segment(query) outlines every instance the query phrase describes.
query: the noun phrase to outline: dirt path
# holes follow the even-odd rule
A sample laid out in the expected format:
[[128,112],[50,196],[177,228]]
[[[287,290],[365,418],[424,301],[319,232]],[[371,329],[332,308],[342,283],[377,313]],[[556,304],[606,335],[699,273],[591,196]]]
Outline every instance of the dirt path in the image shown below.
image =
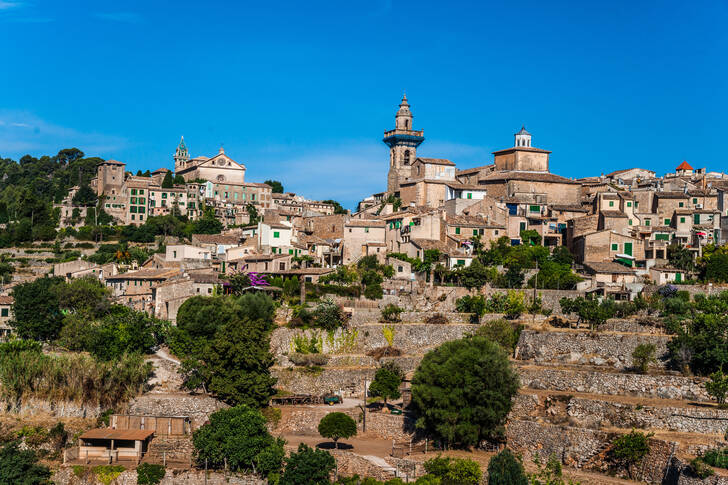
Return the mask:
[[636,396],[597,394],[568,391],[563,391],[522,388],[518,392],[525,395],[534,394],[541,396],[571,396],[585,399],[602,401],[620,403],[628,403],[642,406],[646,405],[658,407],[693,408],[718,409],[717,404],[713,403],[707,402],[654,398],[648,398]]

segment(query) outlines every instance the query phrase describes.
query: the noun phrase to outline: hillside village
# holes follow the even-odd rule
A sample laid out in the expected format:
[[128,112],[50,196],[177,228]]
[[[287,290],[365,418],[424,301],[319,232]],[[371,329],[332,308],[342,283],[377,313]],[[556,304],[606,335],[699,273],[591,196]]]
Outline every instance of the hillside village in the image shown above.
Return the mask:
[[[636,167],[579,179],[558,176],[549,151],[532,145],[537,139],[522,126],[509,146],[481,166],[461,169],[448,158],[422,158],[416,152],[425,141],[405,95],[383,140],[390,152],[385,191],[364,197],[355,210],[284,191],[285,181],[250,182],[245,164],[225,152],[192,158],[183,138],[171,158],[175,168],[131,173],[124,162],[71,156],[51,162],[71,173],[43,209],[30,216],[0,200],[4,239],[0,240],[0,403],[0,443],[15,436],[53,470],[54,483],[141,483],[136,471],[143,463],[167,469],[163,484],[287,483],[282,451],[275,468],[259,455],[250,463],[216,452],[205,431],[216,424],[216,412],[233,412],[241,405],[261,409],[258,433],[270,439],[266,446],[305,456],[306,446],[325,448],[335,461],[323,467],[335,483],[352,475],[387,483],[473,483],[441,480],[430,460],[439,455],[476,462],[484,484],[493,458],[512,454],[535,483],[632,484],[728,484],[728,408],[724,407],[728,381],[721,368],[728,354],[728,176],[682,162],[669,174]],[[473,344],[462,364],[491,353],[501,356],[487,362],[506,376],[495,387],[512,388],[492,429],[480,428],[470,440],[428,424],[425,386],[430,355]],[[461,417],[499,398],[468,389],[466,377],[452,392],[451,412]],[[335,410],[353,418],[354,433],[336,435],[332,448],[318,424]],[[9,186],[19,167],[0,163],[0,178]],[[619,453],[629,439],[644,445],[640,456]],[[386,372],[397,382],[386,392],[379,387]],[[55,381],[37,369],[56,365]],[[42,211],[44,231],[35,232]]]

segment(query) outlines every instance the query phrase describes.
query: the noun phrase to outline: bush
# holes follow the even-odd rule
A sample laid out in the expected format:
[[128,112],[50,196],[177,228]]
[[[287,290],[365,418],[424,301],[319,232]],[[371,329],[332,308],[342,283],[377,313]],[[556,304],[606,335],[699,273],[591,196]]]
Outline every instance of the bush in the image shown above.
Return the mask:
[[137,468],[137,485],[155,485],[159,484],[166,473],[165,468],[161,465],[146,463],[142,463]]
[[711,397],[715,398],[719,406],[723,407],[725,405],[726,395],[728,392],[728,375],[723,374],[722,370],[719,370],[711,374],[710,380],[705,383],[706,390]]
[[346,320],[346,315],[344,312],[342,307],[330,299],[326,299],[318,305],[313,313],[313,318],[315,322],[316,326],[328,330],[334,330],[342,326]]
[[697,457],[690,461],[690,469],[694,475],[701,479],[705,479],[715,474],[715,471],[709,466],[703,462],[701,458]]
[[279,480],[279,485],[330,485],[329,477],[331,473],[336,467],[336,462],[333,456],[325,450],[313,449],[302,443],[300,443],[297,452],[291,454],[286,461],[285,471]]
[[288,357],[294,365],[301,366],[311,367],[312,366],[323,366],[327,364],[329,360],[329,357],[323,354],[304,354],[296,352],[297,353],[290,354]]
[[456,300],[456,308],[459,313],[471,313],[481,318],[486,312],[486,302],[484,297],[480,295],[473,296],[469,295],[466,295]]
[[383,289],[380,283],[375,283],[373,284],[367,285],[364,291],[364,295],[367,299],[374,300],[383,299]]
[[214,469],[222,469],[227,461],[227,466],[234,471],[256,471],[264,477],[280,471],[284,455],[283,440],[273,438],[267,430],[265,417],[258,411],[243,405],[214,412],[207,423],[193,433],[192,439],[195,450],[195,456],[198,466],[207,466]]
[[612,457],[627,470],[629,477],[632,478],[632,467],[640,463],[650,450],[649,443],[649,439],[652,435],[648,435],[638,431],[633,430],[628,434],[623,435],[617,438],[613,442],[613,446],[611,452]]
[[378,369],[372,382],[369,387],[369,394],[370,396],[384,399],[385,405],[388,399],[398,399],[401,395],[399,388],[402,382],[401,375],[387,367],[383,367]]
[[525,474],[524,468],[520,459],[511,453],[508,449],[505,449],[491,458],[488,467],[488,485],[528,485],[529,481]]
[[425,471],[432,477],[439,478],[442,485],[478,485],[482,477],[482,472],[477,462],[469,459],[454,459],[447,457],[438,457],[428,460],[424,464]]
[[643,374],[647,373],[649,364],[656,362],[657,360],[655,356],[656,352],[656,346],[653,344],[648,344],[644,343],[637,346],[632,353],[633,367]]
[[473,336],[448,342],[427,353],[417,369],[412,382],[412,402],[417,415],[417,426],[449,445],[474,446],[484,439],[501,435],[506,417],[512,406],[512,399],[519,387],[518,376],[513,370],[506,354],[499,345],[483,337]]
[[395,305],[390,303],[385,306],[381,311],[381,321],[385,323],[394,323],[401,322],[400,315],[404,310],[404,309]]
[[514,324],[504,319],[497,319],[491,321],[485,322],[479,326],[475,333],[477,335],[482,336],[492,341],[497,343],[506,351],[510,353],[514,351],[520,337],[523,326]]
[[444,315],[440,313],[436,313],[426,318],[426,323],[429,324],[445,324],[449,323],[449,322],[448,318]]
[[348,438],[357,434],[356,421],[345,413],[338,412],[334,412],[328,414],[320,420],[318,427],[319,434],[323,437],[333,439],[338,450],[338,440],[341,438]]
[[728,448],[723,448],[721,449],[713,449],[706,451],[704,455],[700,459],[709,465],[720,468],[728,469]]

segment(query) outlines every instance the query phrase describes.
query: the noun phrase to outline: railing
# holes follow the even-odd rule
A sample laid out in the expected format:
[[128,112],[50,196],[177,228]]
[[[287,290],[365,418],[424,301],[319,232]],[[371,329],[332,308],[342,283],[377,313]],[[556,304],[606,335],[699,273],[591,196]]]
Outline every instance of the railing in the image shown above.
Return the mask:
[[384,131],[384,138],[396,135],[406,135],[422,137],[423,135],[423,130],[413,130],[393,129],[395,130]]

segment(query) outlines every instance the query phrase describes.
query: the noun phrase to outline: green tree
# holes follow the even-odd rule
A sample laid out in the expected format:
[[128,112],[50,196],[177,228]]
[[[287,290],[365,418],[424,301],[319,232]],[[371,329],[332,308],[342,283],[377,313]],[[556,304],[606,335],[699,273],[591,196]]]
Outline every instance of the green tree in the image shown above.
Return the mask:
[[97,195],[95,191],[87,184],[82,184],[79,188],[72,199],[72,203],[77,206],[92,207],[96,205],[97,201]]
[[475,334],[486,338],[500,345],[506,351],[510,353],[514,351],[519,339],[522,328],[522,326],[510,322],[504,319],[498,319],[485,322],[478,327]]
[[264,184],[270,185],[272,189],[272,193],[284,193],[284,188],[281,182],[276,180],[269,180],[271,179],[264,181]]
[[346,214],[349,212],[341,206],[337,201],[328,199],[330,200],[326,200],[322,201],[323,203],[330,204],[334,206],[334,214]]
[[297,452],[291,454],[286,461],[285,471],[281,477],[278,485],[330,485],[330,475],[336,467],[336,463],[334,458],[331,454],[324,450],[313,449],[302,443],[300,443]]
[[313,312],[313,316],[316,326],[328,330],[335,330],[343,325],[347,318],[342,307],[331,298],[324,298],[317,306]]
[[691,271],[695,268],[695,264],[693,252],[686,247],[674,241],[673,241],[667,249],[669,263],[673,267],[687,271]]
[[483,439],[502,434],[505,419],[512,406],[512,400],[519,387],[518,377],[512,368],[505,353],[499,345],[483,337],[472,336],[458,340],[447,342],[425,355],[416,372],[412,384],[412,401],[418,417],[416,425],[449,445],[475,446]]
[[20,284],[13,288],[12,295],[14,299],[13,308],[14,316],[10,323],[20,337],[30,339],[46,341],[55,339],[61,330],[63,317],[58,296],[58,288],[64,284],[63,279],[58,277],[40,278],[33,281]]
[[482,472],[477,462],[469,459],[454,459],[447,457],[438,456],[425,462],[424,465],[425,470],[429,476],[439,479],[442,485],[478,485],[482,477]]
[[176,174],[174,177],[173,181],[173,185],[185,185],[186,182],[184,178],[181,174]]
[[210,415],[209,422],[194,432],[192,439],[195,451],[195,458],[198,466],[207,466],[214,469],[222,469],[226,463],[230,470],[250,472],[254,470],[263,476],[280,472],[284,455],[283,440],[274,438],[267,430],[265,417],[258,411],[242,405],[218,411]]
[[234,306],[229,304],[231,299],[225,297],[193,296],[185,301],[179,308],[176,321],[177,327],[189,333],[192,337],[199,338],[209,339],[213,338],[220,325],[231,320],[234,315]]
[[520,459],[511,453],[508,449],[504,449],[490,459],[488,466],[488,485],[528,485],[528,479],[526,476],[523,465]]
[[530,475],[530,485],[579,485],[578,483],[571,480],[565,481],[563,474],[562,465],[558,458],[552,454],[544,465],[542,464],[538,456],[534,459],[534,462],[538,468],[538,471]]
[[91,317],[96,317],[104,314],[108,311],[110,304],[109,298],[111,293],[109,289],[105,286],[96,278],[91,276],[81,278],[77,278],[68,283],[60,284],[56,287],[56,290],[61,309]]
[[0,448],[0,485],[47,485],[51,484],[50,478],[51,474],[50,470],[45,466],[38,464],[38,458],[35,452],[31,450],[20,450],[18,442],[11,442]]
[[633,367],[643,374],[647,373],[650,364],[657,361],[655,354],[656,354],[656,345],[644,343],[637,346],[632,353]]
[[710,380],[705,382],[705,386],[706,390],[711,397],[715,398],[719,406],[721,407],[725,406],[726,396],[728,392],[728,375],[723,374],[722,370],[718,370],[710,375]]
[[165,468],[161,465],[146,463],[142,463],[137,468],[137,485],[158,485],[166,473]]
[[630,478],[633,477],[632,469],[635,465],[639,464],[650,451],[649,439],[652,435],[633,430],[628,434],[622,435],[615,439],[612,444],[611,454],[615,461],[625,468]]
[[323,437],[332,439],[335,443],[338,450],[338,440],[341,438],[347,438],[357,435],[357,430],[356,423],[353,418],[342,412],[334,412],[328,414],[320,420],[318,427],[319,434]]
[[172,173],[173,172],[167,171],[163,179],[161,187],[164,188],[173,188],[174,184],[174,179]]
[[387,368],[383,367],[378,369],[372,382],[369,387],[369,394],[373,397],[383,398],[386,405],[388,399],[398,399],[401,395],[399,388],[402,381],[401,376]]
[[255,205],[251,203],[246,205],[246,210],[249,216],[249,220],[248,225],[256,225],[262,220]]
[[276,380],[270,374],[269,370],[274,361],[269,348],[269,336],[273,327],[272,312],[272,301],[264,295],[250,294],[239,298],[237,306],[242,310],[219,328],[204,357],[206,364],[206,373],[209,390],[225,401],[232,404],[246,404],[252,407],[265,406],[274,392],[273,386]]

